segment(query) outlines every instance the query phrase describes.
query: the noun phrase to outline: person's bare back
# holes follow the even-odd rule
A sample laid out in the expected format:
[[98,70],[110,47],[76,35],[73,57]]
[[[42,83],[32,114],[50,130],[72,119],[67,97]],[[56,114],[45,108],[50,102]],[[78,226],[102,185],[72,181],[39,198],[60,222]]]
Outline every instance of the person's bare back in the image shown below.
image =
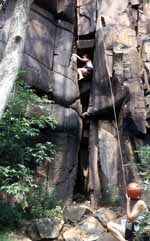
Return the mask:
[[127,199],[126,206],[126,220],[124,220],[123,225],[116,223],[112,221],[107,224],[107,228],[117,240],[121,241],[125,241],[129,239],[129,238],[133,238],[135,234],[135,222],[140,216],[142,214],[146,207],[146,205],[144,201],[140,199],[141,197],[140,195],[138,199],[132,200],[126,193],[126,201]]

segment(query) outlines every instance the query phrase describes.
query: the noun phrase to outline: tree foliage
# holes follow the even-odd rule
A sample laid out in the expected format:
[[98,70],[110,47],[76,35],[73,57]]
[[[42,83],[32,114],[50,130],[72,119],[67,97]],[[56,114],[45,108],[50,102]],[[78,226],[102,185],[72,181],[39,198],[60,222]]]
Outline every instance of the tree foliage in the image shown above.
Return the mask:
[[48,140],[44,142],[40,139],[40,134],[42,129],[49,127],[50,128],[54,128],[56,123],[53,116],[41,116],[38,118],[27,118],[25,114],[26,112],[27,105],[32,103],[37,104],[42,101],[46,101],[43,98],[43,100],[35,94],[33,90],[22,80],[18,80],[16,86],[15,91],[12,95],[9,101],[7,109],[4,114],[0,122],[0,191],[5,192],[14,197],[18,201],[23,200],[26,194],[33,188],[37,185],[34,182],[34,174],[36,170],[36,167],[46,160],[46,161],[51,162],[53,158],[55,152],[53,144]]
[[[148,146],[141,146],[136,152],[138,153],[139,159],[138,166],[140,173],[141,177],[143,181],[144,190],[148,192],[150,189],[150,146],[146,145]],[[144,212],[143,215],[141,215],[138,221],[139,230],[136,233],[135,241],[140,241],[144,240],[148,241],[148,237],[150,237],[150,205],[148,204],[147,208]]]
[[150,190],[150,146],[146,145],[148,146],[141,146],[136,152],[138,153],[139,159],[138,167],[144,184],[144,189],[146,190]]

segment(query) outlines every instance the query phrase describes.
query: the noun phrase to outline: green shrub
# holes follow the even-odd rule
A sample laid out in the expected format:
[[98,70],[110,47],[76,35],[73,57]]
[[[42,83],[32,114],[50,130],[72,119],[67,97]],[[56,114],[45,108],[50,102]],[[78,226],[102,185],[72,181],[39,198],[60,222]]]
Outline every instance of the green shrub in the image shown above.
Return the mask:
[[0,241],[17,241],[17,240],[6,235],[1,235],[0,233]]
[[20,209],[19,211],[19,207],[13,207],[5,203],[0,202],[0,230],[5,229],[13,229],[17,227],[22,217],[22,213]]
[[54,208],[47,210],[46,211],[46,216],[49,218],[55,218],[60,220],[63,219],[64,209],[63,210],[62,206],[58,206],[60,205],[57,206]]
[[54,217],[60,219],[64,218],[63,217],[63,208],[60,202],[58,202],[55,194],[54,193],[50,193],[50,194],[41,187],[38,187],[28,195],[27,201],[29,206],[28,208],[30,211],[30,217],[35,218]]
[[25,201],[27,193],[29,193],[36,186],[34,182],[34,176],[37,166],[42,164],[43,161],[52,162],[55,153],[54,149],[54,145],[48,140],[43,140],[40,136],[41,130],[48,127],[53,128],[55,127],[55,121],[53,116],[44,116],[29,118],[25,117],[24,114],[28,104],[37,104],[43,100],[35,94],[33,90],[24,81],[18,80],[16,86],[16,92],[13,99],[10,99],[8,107],[0,121],[0,191],[5,192],[15,197],[17,202]]
[[[148,191],[150,190],[150,146],[142,146],[135,152],[138,154],[139,158],[138,165],[137,165],[140,172],[140,175],[143,181],[143,185],[145,190]],[[139,229],[136,233],[135,241],[149,241],[150,239],[150,206],[147,207],[148,211],[145,211],[138,221]]]

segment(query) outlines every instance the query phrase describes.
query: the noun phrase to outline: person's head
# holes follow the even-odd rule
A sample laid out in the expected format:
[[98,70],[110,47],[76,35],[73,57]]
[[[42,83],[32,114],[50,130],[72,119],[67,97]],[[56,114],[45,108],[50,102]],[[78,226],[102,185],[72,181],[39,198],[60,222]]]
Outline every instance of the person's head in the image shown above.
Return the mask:
[[141,198],[142,193],[142,189],[141,185],[137,182],[132,182],[128,184],[127,187],[127,193],[129,197],[133,200],[137,200]]
[[89,59],[89,58],[88,54],[83,54],[82,57],[88,59]]

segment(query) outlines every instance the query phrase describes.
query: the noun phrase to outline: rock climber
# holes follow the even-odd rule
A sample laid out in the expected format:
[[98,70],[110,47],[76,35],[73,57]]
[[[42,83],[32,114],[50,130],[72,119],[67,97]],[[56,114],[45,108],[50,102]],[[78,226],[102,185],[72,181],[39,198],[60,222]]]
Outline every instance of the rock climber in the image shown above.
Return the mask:
[[126,219],[123,220],[126,221],[121,223],[123,224],[119,224],[117,223],[112,221],[108,222],[107,227],[108,231],[110,231],[115,238],[120,241],[124,241],[135,238],[134,237],[137,230],[138,232],[138,219],[140,220],[141,215],[142,217],[142,212],[145,210],[147,210],[145,202],[142,200],[140,195],[137,199],[131,199],[126,193]]
[[80,80],[84,78],[84,77],[89,75],[93,69],[93,66],[92,62],[87,54],[83,54],[82,57],[82,58],[76,54],[73,54],[73,56],[77,57],[80,61],[84,62],[84,64],[82,68],[78,68],[78,79]]

